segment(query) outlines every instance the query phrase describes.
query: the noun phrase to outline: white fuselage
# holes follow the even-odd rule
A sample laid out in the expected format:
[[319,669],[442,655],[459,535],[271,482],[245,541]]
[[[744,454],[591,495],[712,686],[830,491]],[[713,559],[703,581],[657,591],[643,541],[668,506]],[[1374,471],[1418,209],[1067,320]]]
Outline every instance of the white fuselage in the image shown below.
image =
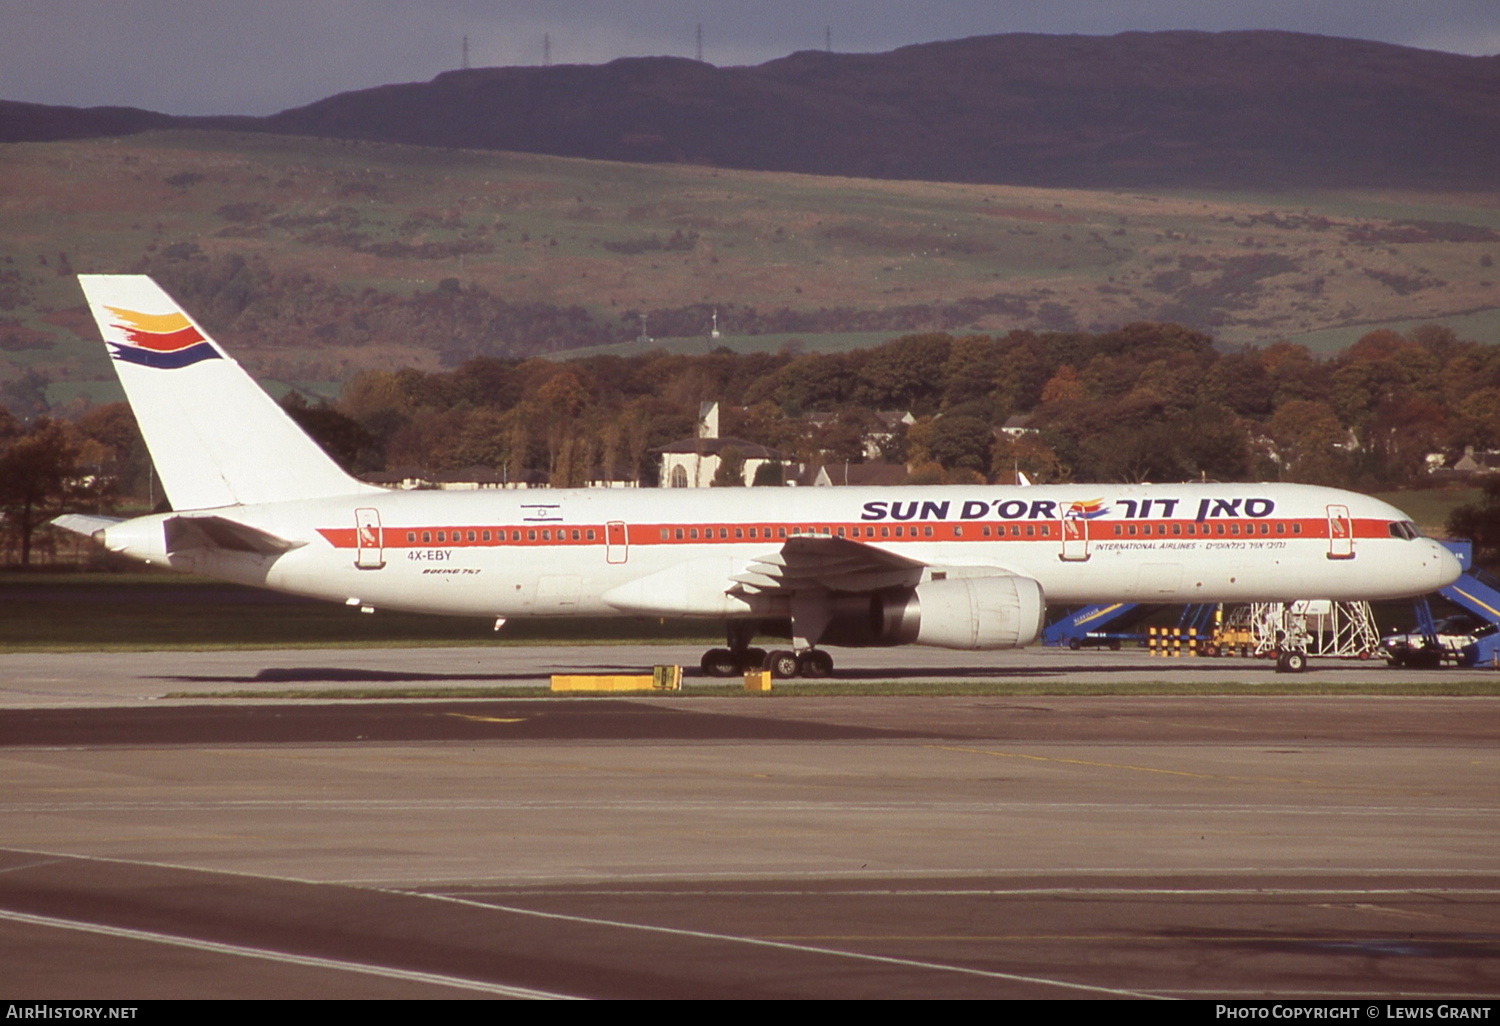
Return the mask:
[[305,596],[381,608],[490,617],[660,615],[731,618],[786,615],[785,599],[735,589],[732,579],[800,534],[840,537],[926,565],[923,573],[1006,574],[1035,579],[1049,604],[1130,601],[1162,603],[1382,599],[1426,594],[1456,578],[1459,565],[1439,543],[1418,536],[1403,513],[1377,499],[1318,486],[1259,484],[976,486],[881,488],[791,488],[402,491],[368,490],[351,496],[222,508],[211,512],[298,544],[287,552],[263,554],[202,547],[166,553],[160,523],[174,513],[124,522],[105,533],[108,547],[173,567]]

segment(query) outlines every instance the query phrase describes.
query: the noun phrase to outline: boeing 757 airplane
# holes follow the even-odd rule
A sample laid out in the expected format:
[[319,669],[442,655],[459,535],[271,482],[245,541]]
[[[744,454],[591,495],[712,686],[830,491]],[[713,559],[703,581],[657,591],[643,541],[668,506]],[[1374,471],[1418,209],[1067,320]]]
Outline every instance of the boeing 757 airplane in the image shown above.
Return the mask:
[[[1323,487],[1275,483],[848,488],[394,491],[356,481],[339,468],[153,280],[140,275],[85,275],[79,279],[174,511],[129,519],[69,514],[56,523],[146,563],[361,607],[504,618],[633,615],[692,617],[727,623],[727,645],[704,654],[703,670],[722,677],[763,665],[779,677],[830,675],[834,661],[823,646],[889,646],[911,643],[961,649],[999,649],[1030,645],[1041,633],[1045,605],[1125,601],[1164,603],[1390,599],[1429,593],[1459,577],[1459,562],[1395,508],[1370,497]],[[757,633],[792,637],[791,648],[767,653],[751,646]],[[1304,653],[1287,650],[1279,668],[1300,670]]]

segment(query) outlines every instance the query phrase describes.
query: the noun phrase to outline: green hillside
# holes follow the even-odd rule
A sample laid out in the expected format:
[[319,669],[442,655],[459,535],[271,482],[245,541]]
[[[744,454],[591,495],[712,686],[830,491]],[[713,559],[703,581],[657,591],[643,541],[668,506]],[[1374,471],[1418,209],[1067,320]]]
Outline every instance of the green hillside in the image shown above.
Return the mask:
[[705,349],[713,309],[731,348],[844,348],[918,330],[1000,333],[1015,328],[1100,329],[1136,320],[1174,320],[1200,326],[1225,343],[1261,343],[1284,337],[1342,341],[1377,326],[1451,320],[1466,336],[1494,342],[1500,326],[1500,200],[1493,195],[1341,193],[1225,195],[1113,192],[869,180],[727,170],[680,164],[647,165],[228,133],[166,132],[106,140],[5,144],[0,153],[0,402],[108,396],[109,369],[72,280],[74,272],[149,271],[163,282],[259,376],[285,382],[339,382],[361,368],[439,368],[478,354],[518,356],[625,343],[641,333],[684,339],[682,352]]

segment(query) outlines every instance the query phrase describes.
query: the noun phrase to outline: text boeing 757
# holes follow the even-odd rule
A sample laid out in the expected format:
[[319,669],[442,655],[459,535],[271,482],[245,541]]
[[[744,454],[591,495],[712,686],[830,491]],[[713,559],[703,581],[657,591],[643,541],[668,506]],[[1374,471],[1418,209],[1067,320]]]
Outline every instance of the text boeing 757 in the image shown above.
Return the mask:
[[[221,579],[365,607],[502,618],[631,615],[696,617],[726,622],[728,645],[704,654],[703,669],[720,676],[763,664],[779,676],[831,674],[827,646],[882,646],[912,643],[962,649],[998,649],[1028,645],[1040,636],[1045,604],[1120,601],[1167,603],[1389,599],[1429,593],[1459,577],[1459,562],[1397,509],[1370,497],[1323,487],[1274,483],[853,488],[393,491],[359,482],[342,471],[162,289],[144,275],[85,275],[80,280],[174,511],[126,520],[72,514],[57,521],[133,558]],[[793,649],[766,654],[750,646],[757,632],[790,634]]]

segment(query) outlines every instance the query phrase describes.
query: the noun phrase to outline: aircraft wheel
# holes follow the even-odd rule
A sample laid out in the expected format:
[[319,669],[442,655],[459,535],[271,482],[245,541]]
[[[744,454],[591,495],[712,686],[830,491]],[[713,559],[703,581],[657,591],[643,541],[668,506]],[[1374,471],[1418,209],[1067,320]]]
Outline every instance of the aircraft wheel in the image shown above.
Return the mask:
[[798,674],[799,667],[797,657],[792,651],[777,650],[767,653],[762,667],[771,672],[773,679],[794,679]]
[[1110,640],[1108,648],[1109,647],[1110,651],[1121,651],[1121,642],[1118,640]]
[[733,677],[741,672],[739,659],[727,648],[715,648],[707,651],[703,656],[701,662],[701,668],[706,675],[714,677]]
[[765,649],[751,647],[744,650],[741,660],[741,665],[745,671],[752,670],[758,670],[764,668],[767,653]]
[[1276,672],[1285,673],[1299,673],[1304,671],[1306,667],[1306,657],[1304,653],[1296,651],[1283,651],[1277,657]]
[[813,649],[804,653],[799,661],[799,668],[803,676],[810,678],[824,678],[832,676],[834,665],[831,655],[825,651]]
[[1073,651],[1078,651],[1082,648],[1082,644],[1080,640],[1076,638],[1073,638],[1068,640],[1068,648]]

